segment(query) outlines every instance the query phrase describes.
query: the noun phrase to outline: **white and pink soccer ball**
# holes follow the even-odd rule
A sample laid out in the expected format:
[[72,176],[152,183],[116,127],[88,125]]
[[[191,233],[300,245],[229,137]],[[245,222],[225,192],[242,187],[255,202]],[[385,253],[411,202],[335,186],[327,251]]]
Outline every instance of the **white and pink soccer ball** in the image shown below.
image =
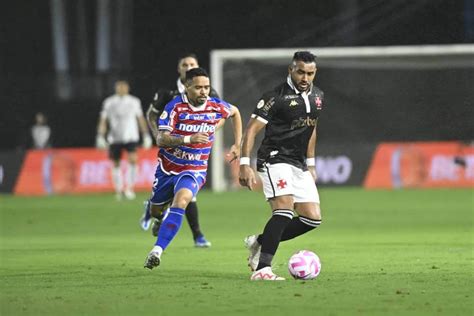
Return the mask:
[[321,263],[319,257],[314,253],[310,251],[306,250],[301,250],[292,255],[289,261],[288,265],[289,273],[296,279],[306,280],[310,280],[316,278],[319,274],[321,270]]

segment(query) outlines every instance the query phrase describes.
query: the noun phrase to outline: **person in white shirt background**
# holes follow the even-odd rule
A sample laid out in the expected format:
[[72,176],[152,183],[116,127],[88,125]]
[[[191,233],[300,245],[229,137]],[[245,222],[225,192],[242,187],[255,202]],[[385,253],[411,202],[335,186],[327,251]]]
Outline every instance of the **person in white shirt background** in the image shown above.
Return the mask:
[[35,123],[31,129],[31,135],[34,149],[44,149],[50,147],[51,130],[47,123],[47,117],[43,113],[39,112],[35,116]]
[[[117,199],[119,200],[124,196],[128,199],[135,199],[134,186],[136,177],[138,156],[136,151],[140,138],[139,131],[141,132],[142,138],[142,146],[147,149],[153,145],[143,113],[140,100],[136,97],[129,94],[130,88],[128,82],[123,80],[115,82],[115,94],[109,97],[104,100],[97,130],[96,146],[100,149],[109,149],[109,157],[113,162],[112,173],[112,177]],[[125,182],[120,166],[120,162],[123,151],[127,151],[128,165],[126,169]]]

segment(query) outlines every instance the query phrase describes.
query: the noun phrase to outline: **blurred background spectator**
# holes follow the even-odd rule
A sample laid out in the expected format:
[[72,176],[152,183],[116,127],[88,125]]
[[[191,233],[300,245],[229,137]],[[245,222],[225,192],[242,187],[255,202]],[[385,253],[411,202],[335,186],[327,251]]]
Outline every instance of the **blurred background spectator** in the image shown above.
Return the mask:
[[35,123],[31,129],[31,135],[33,147],[35,149],[43,149],[51,147],[51,129],[47,122],[47,118],[45,114],[39,111],[35,116]]

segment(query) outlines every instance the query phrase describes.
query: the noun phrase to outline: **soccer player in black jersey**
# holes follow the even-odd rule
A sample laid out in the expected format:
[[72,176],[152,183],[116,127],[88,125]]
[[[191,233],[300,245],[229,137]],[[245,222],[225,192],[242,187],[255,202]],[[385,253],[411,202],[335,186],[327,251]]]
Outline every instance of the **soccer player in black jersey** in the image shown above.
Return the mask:
[[[199,67],[197,55],[190,53],[180,56],[178,63],[178,69],[179,77],[177,80],[175,89],[161,89],[156,92],[147,112],[147,120],[155,139],[158,133],[157,119],[163,110],[166,104],[180,94],[185,92],[185,84],[186,72],[191,69]],[[198,218],[198,209],[195,198],[187,207],[185,214],[189,225],[191,229],[196,247],[210,247],[211,243],[206,239],[201,231]],[[151,214],[155,219],[152,229],[152,233],[156,236],[159,228],[160,221],[156,219],[160,218],[161,214]],[[142,218],[141,225],[144,230],[148,229],[150,220],[150,212],[145,212],[145,214]],[[216,91],[211,88],[210,97],[218,97]],[[149,201],[146,201],[145,207],[149,209]]]
[[244,135],[241,150],[239,182],[252,190],[255,183],[255,175],[249,164],[250,160],[249,156],[254,145],[256,135],[265,127],[265,135],[257,154],[257,170],[262,180],[265,196],[272,210],[272,216],[268,221],[261,235],[247,236],[245,243],[250,252],[249,265],[253,272],[250,280],[281,280],[285,279],[274,274],[271,268],[271,263],[280,242],[297,237],[319,226],[321,222],[321,214],[319,197],[315,182],[316,178],[315,165],[316,127],[323,106],[324,98],[323,92],[313,84],[317,69],[315,57],[312,53],[305,51],[298,51],[294,55],[288,70],[288,77],[284,82],[271,91],[264,93],[253,113]]

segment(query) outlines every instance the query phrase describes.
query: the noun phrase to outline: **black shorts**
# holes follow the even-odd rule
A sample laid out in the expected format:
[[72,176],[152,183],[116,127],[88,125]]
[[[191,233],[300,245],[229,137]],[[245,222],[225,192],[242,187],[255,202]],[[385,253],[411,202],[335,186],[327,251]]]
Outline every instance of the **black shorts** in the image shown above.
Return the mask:
[[115,161],[120,160],[122,155],[122,151],[125,150],[129,153],[134,152],[135,152],[138,145],[138,143],[136,142],[132,142],[128,143],[122,143],[110,144],[109,149],[109,158]]

